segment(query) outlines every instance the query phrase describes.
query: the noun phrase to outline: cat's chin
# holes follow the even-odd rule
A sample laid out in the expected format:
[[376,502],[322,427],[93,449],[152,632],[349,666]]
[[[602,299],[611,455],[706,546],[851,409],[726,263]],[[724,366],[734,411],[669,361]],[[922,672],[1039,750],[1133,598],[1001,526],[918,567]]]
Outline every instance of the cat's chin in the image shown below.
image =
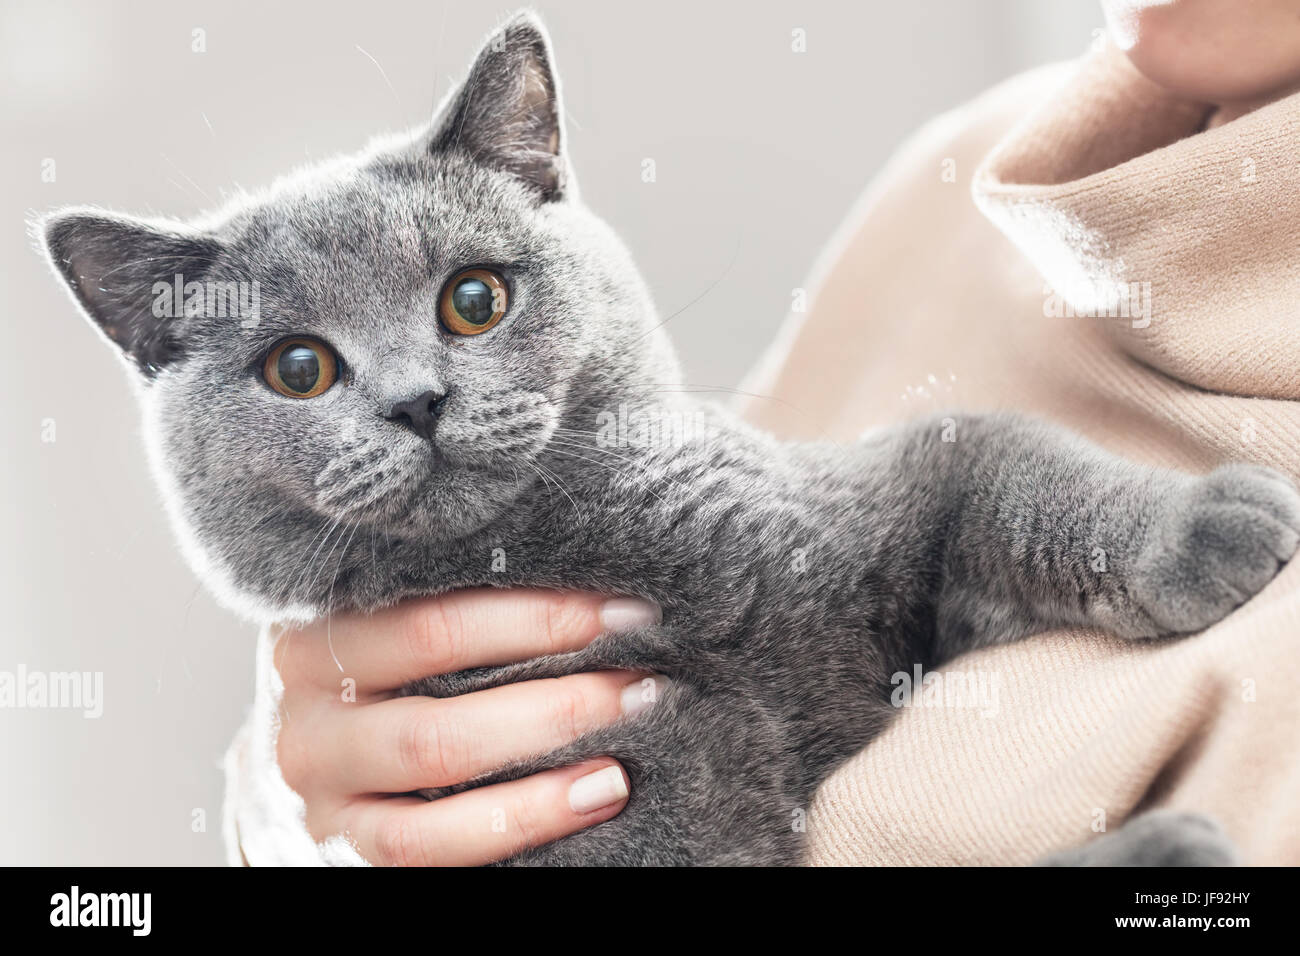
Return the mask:
[[[515,510],[530,485],[531,469],[488,470],[464,465],[439,469],[387,497],[381,507],[321,510],[317,501],[277,508],[278,521],[259,523],[260,546],[250,546],[248,536],[225,518],[229,508],[185,507],[179,495],[165,493],[169,513],[187,561],[224,607],[256,623],[302,623],[336,607],[370,608],[382,604],[371,599],[383,590],[368,585],[356,590],[353,578],[377,571],[375,555],[401,556],[406,565],[469,538]],[[170,471],[162,471],[164,490],[174,488]],[[485,566],[494,558],[489,547],[482,556]],[[490,547],[508,547],[508,540]]]
[[[285,567],[270,565],[245,566],[227,541],[215,548],[201,544],[187,528],[180,537],[190,565],[212,590],[219,603],[243,617],[261,624],[302,624],[340,607],[369,610],[390,602],[372,600],[377,592],[369,585],[354,589],[354,571],[363,579],[368,565],[373,572],[375,542],[382,542],[382,555],[406,554],[406,561],[418,561],[421,554],[435,554],[485,529],[512,507],[521,490],[510,481],[501,481],[492,489],[499,497],[482,500],[450,491],[431,498],[435,504],[411,508],[399,514],[360,516],[328,520],[314,536],[320,548],[311,550],[307,564]],[[482,555],[485,567],[493,558],[490,548]]]
[[430,546],[457,541],[482,530],[514,507],[531,482],[522,475],[469,468],[457,468],[431,474],[422,481],[418,489],[394,509],[360,517],[361,521],[394,538],[417,542]]

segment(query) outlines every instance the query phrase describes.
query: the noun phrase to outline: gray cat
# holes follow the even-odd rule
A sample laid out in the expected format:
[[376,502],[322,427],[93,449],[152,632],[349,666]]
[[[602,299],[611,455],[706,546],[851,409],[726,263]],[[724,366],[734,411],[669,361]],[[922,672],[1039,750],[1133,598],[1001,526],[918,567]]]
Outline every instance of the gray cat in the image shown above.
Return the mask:
[[[1265,468],[1232,464],[1200,477],[1128,464],[1054,428],[1011,415],[954,415],[878,431],[852,445],[782,443],[687,395],[649,296],[623,245],[577,198],[564,149],[558,84],[541,24],[521,14],[492,36],[430,127],[286,179],[194,225],[133,219],[92,209],[61,210],[40,223],[49,257],[82,308],[133,369],[144,411],[150,456],[187,556],[224,603],[257,620],[304,618],[468,586],[544,586],[646,597],[663,607],[663,623],[568,654],[426,680],[408,692],[442,697],[518,680],[614,667],[664,673],[672,682],[655,708],[560,750],[491,774],[475,784],[508,779],[601,753],[619,758],[632,779],[632,800],[617,818],[514,859],[513,863],[792,864],[802,855],[794,817],[823,779],[891,720],[891,674],[937,665],[969,649],[1065,625],[1098,626],[1132,639],[1199,631],[1261,590],[1298,547],[1300,497],[1286,478]],[[256,299],[255,314],[223,315],[219,295]]]

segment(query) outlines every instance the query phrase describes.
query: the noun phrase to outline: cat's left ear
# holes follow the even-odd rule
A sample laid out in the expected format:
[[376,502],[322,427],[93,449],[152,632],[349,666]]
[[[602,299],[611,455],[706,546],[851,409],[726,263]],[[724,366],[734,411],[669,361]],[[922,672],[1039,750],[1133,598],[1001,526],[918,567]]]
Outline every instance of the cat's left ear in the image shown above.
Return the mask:
[[177,223],[152,222],[89,208],[72,208],[53,213],[33,224],[51,263],[93,325],[148,380],[184,353],[184,344],[176,301],[172,297],[160,298],[159,291],[204,280],[219,252],[217,240]]
[[548,36],[540,20],[529,11],[517,14],[494,33],[480,51],[463,86],[448,100],[435,124],[432,149],[443,153],[461,149],[481,164],[511,173],[534,189],[545,202],[561,198],[573,187],[564,148],[560,93]]

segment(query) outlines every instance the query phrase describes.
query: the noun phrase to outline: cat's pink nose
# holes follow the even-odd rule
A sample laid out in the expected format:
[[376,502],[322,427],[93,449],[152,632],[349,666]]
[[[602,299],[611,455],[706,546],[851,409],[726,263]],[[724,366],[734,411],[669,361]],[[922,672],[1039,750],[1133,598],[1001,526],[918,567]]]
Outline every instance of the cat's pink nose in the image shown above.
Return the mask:
[[404,425],[428,441],[433,442],[438,418],[443,413],[448,394],[430,390],[411,400],[394,404],[385,417],[389,420]]

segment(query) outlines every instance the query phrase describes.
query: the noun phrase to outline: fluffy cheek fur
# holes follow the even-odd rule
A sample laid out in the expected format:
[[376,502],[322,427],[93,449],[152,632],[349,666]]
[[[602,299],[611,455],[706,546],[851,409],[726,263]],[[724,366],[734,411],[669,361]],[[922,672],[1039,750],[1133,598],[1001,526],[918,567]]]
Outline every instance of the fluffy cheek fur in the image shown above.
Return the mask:
[[[350,427],[323,427],[323,419],[343,411],[349,397],[340,391],[313,405],[261,394],[262,384],[219,375],[198,355],[141,389],[148,456],[173,528],[188,563],[225,606],[253,620],[308,619],[317,612],[307,585],[339,541],[359,523],[371,496],[359,483],[368,474],[371,486],[385,486],[389,509],[401,492],[409,499],[410,489],[397,485],[393,460],[402,461],[403,435],[394,427],[381,457],[370,452],[379,442],[350,418]],[[222,408],[219,422],[202,412],[205,406]],[[344,480],[341,470],[349,466],[357,470]]]
[[548,480],[538,459],[562,422],[557,402],[543,392],[460,393],[443,414],[436,448],[404,428],[371,413],[363,397],[340,385],[312,405],[261,394],[257,383],[227,386],[220,402],[228,417],[217,426],[192,410],[196,378],[210,377],[200,359],[141,389],[150,462],[186,559],[226,606],[257,620],[308,618],[316,613],[337,552],[354,542],[417,537],[424,541],[451,541],[477,531],[509,509],[537,482]]
[[165,512],[184,558],[221,605],[247,619],[262,622],[278,619],[306,621],[313,616],[312,608],[305,604],[283,605],[268,594],[251,587],[240,541],[229,533],[213,534],[207,530],[226,526],[225,502],[192,498],[185,494],[182,475],[174,468],[169,456],[166,405],[152,388],[142,385],[138,389],[143,418],[143,434],[149,466],[160,492]]

